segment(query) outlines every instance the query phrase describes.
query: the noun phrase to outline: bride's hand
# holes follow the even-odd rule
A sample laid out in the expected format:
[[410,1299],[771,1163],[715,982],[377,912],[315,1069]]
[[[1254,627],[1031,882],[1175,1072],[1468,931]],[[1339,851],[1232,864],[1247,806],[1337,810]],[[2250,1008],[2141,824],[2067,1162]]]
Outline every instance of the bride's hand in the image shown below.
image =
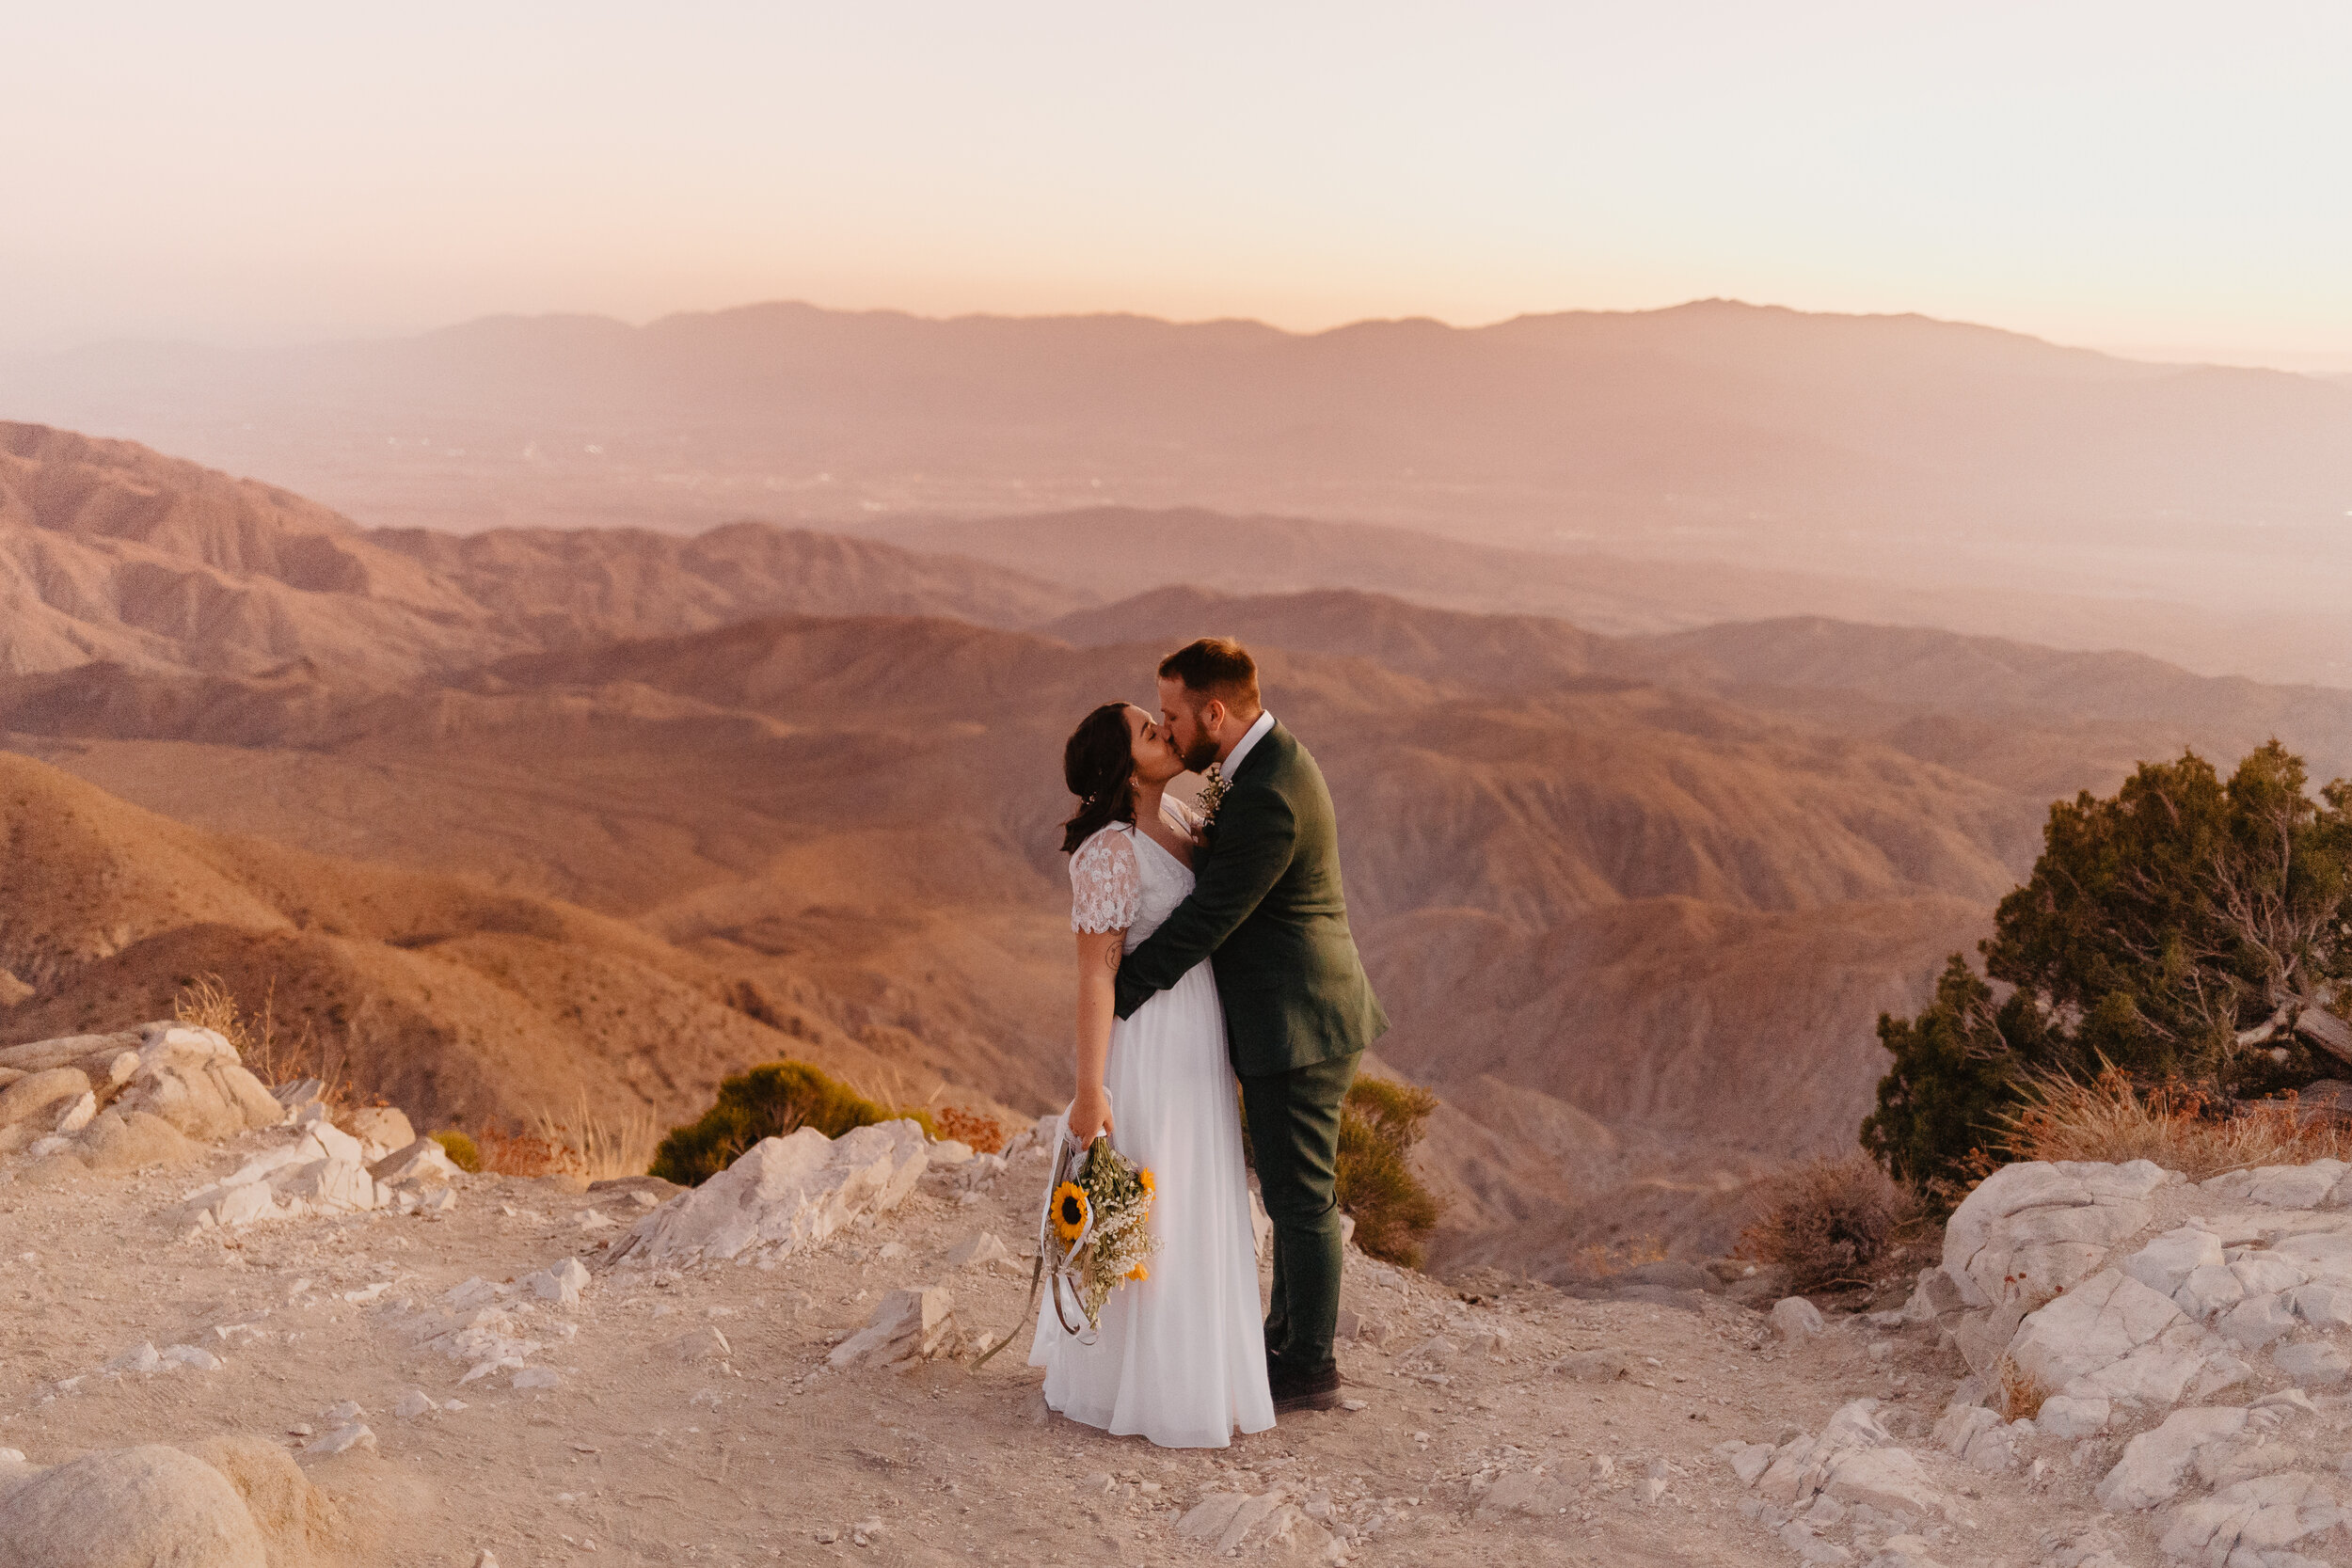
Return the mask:
[[1113,1121],[1110,1097],[1104,1086],[1097,1085],[1080,1089],[1068,1114],[1068,1124],[1074,1142],[1082,1148],[1089,1146],[1096,1136],[1111,1134]]

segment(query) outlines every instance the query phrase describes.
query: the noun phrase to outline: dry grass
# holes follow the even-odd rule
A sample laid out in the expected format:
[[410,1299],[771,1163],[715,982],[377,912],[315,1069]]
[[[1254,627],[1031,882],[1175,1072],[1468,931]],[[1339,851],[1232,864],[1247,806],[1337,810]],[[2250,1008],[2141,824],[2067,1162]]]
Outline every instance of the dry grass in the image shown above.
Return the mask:
[[247,1012],[217,974],[207,974],[182,986],[172,1004],[175,1022],[218,1033],[235,1049],[246,1069],[270,1086],[314,1076],[324,1085],[323,1098],[331,1110],[344,1109],[356,1102],[345,1051],[328,1048],[306,1019],[297,1032],[281,1025],[275,1013],[276,979],[269,981],[258,1012]]
[[2008,1160],[2122,1162],[2144,1159],[2199,1180],[2242,1167],[2309,1163],[2323,1158],[2352,1159],[2352,1132],[2327,1117],[2304,1121],[2292,1099],[2245,1107],[2181,1085],[2138,1085],[2114,1066],[2105,1064],[2090,1084],[2060,1076],[2039,1079],[2029,1086],[2026,1105],[2004,1118],[2006,1130],[1997,1151]]
[[646,1174],[663,1133],[651,1109],[640,1107],[611,1117],[596,1112],[582,1090],[563,1120],[544,1110],[534,1117],[537,1141],[570,1153],[576,1163],[564,1166],[595,1180]]
[[2009,1420],[2035,1418],[2049,1395],[2005,1351],[1995,1365],[1994,1373],[2000,1402],[2000,1413]]
[[1912,1199],[1867,1157],[1857,1152],[1836,1159],[1820,1158],[1789,1168],[1764,1187],[1760,1215],[1740,1237],[1739,1254],[1788,1268],[1792,1293],[1870,1284],[1869,1270],[1895,1250],[1914,1212]]
[[1008,1133],[1002,1124],[994,1118],[964,1107],[947,1106],[936,1112],[935,1119],[940,1138],[960,1140],[980,1154],[993,1154],[1001,1151],[1008,1141]]

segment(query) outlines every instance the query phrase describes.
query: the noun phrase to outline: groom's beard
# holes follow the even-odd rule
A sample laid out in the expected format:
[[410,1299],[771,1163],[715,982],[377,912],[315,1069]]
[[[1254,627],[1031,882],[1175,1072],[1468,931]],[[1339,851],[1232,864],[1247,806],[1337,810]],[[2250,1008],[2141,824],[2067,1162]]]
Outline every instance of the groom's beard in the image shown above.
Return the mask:
[[1188,770],[1198,773],[1205,773],[1206,769],[1216,762],[1218,748],[1216,742],[1212,738],[1203,737],[1182,753],[1182,759]]

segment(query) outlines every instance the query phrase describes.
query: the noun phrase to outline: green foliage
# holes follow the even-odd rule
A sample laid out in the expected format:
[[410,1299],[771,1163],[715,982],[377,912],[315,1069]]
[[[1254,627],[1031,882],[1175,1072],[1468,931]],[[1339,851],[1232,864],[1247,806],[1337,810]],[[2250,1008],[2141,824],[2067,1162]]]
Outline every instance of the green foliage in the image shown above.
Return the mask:
[[1367,1254],[1402,1266],[1418,1267],[1423,1256],[1423,1243],[1439,1217],[1439,1205],[1410,1168],[1409,1152],[1423,1135],[1425,1121],[1439,1101],[1425,1088],[1360,1076],[1350,1086],[1343,1109],[1336,1169],[1338,1207],[1356,1220],[1355,1243]]
[[933,1131],[930,1117],[921,1110],[897,1110],[867,1099],[807,1063],[788,1060],[763,1065],[723,1081],[714,1105],[694,1122],[673,1130],[659,1146],[649,1174],[684,1185],[699,1185],[765,1137],[785,1135],[805,1125],[834,1138],[857,1127],[901,1117],[916,1120],[930,1135]]
[[450,1160],[461,1169],[470,1173],[479,1173],[482,1169],[482,1159],[477,1146],[469,1135],[460,1131],[452,1129],[434,1132],[431,1136],[441,1148]]
[[1894,1062],[1878,1086],[1878,1109],[1862,1123],[1861,1144],[1892,1177],[1938,1208],[1961,1194],[2002,1132],[2001,1115],[2016,1105],[2021,1073],[2047,1066],[2063,1043],[2052,1039],[2027,995],[2020,991],[1996,1007],[1992,989],[1955,953],[1938,980],[1934,1000],[1916,1019],[1879,1018],[1878,1035]]
[[1894,1060],[1860,1139],[1887,1170],[1924,1197],[1948,1199],[1977,1166],[2000,1157],[1996,1129],[2033,1078],[2090,1081],[2110,1064],[2125,1082],[2177,1085],[2218,1101],[2296,1086],[2338,1068],[2292,1037],[2240,1047],[2239,1035],[2261,1026],[2283,1004],[2340,1006],[2335,987],[2352,976],[2352,785],[2338,780],[2312,797],[2303,763],[2274,740],[2249,753],[2227,781],[2193,752],[2171,763],[2142,763],[2111,799],[2085,793],[2052,806],[2042,852],[2028,880],[2000,903],[1994,937],[1982,945],[1987,978],[2011,989],[2005,1002],[1956,955],[1939,979],[1933,1003],[1915,1020],[1881,1019],[1879,1036]]

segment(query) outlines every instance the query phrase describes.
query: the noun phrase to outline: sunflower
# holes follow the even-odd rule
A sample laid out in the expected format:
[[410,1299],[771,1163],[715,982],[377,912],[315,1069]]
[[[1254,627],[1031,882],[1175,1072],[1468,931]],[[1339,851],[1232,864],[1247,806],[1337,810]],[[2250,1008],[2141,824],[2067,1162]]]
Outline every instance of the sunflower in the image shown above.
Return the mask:
[[1073,1181],[1064,1181],[1054,1194],[1054,1225],[1057,1233],[1065,1243],[1074,1243],[1085,1228],[1089,1215],[1089,1202],[1084,1190]]
[[1148,1266],[1143,1262],[1136,1262],[1123,1276],[1126,1280],[1138,1282],[1146,1280],[1150,1277]]
[[1156,1194],[1156,1184],[1152,1170],[1141,1167],[1138,1171],[1138,1180],[1144,1193],[1149,1196]]

